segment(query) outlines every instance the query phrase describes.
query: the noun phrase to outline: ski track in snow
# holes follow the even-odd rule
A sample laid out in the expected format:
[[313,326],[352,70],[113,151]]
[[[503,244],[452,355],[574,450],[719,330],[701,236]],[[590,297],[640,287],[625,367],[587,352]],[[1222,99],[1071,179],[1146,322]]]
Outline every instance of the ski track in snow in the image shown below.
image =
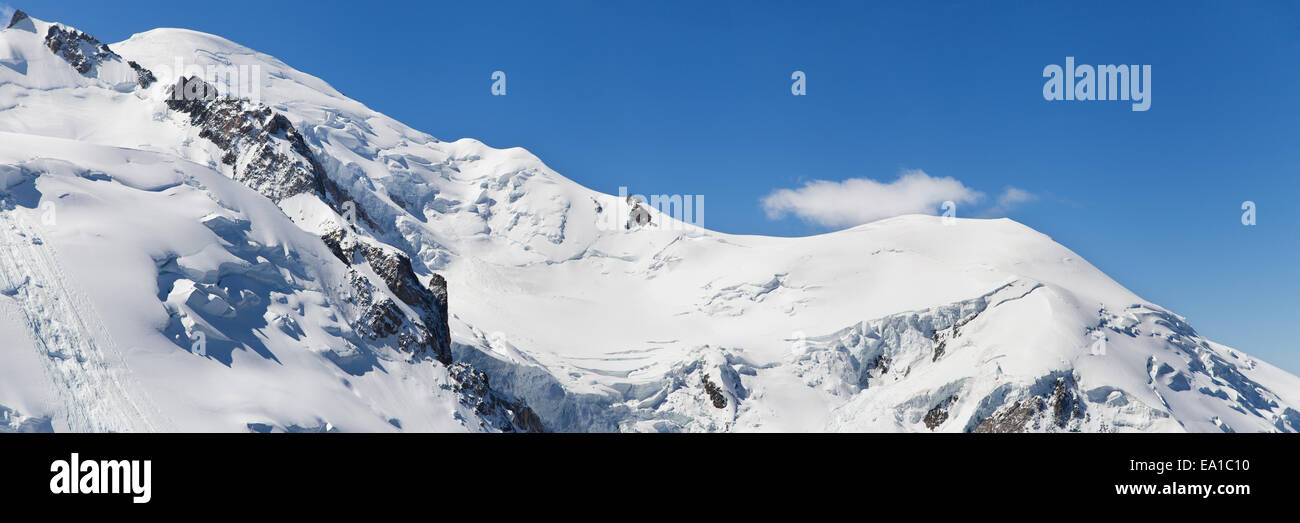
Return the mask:
[[132,432],[157,430],[141,406],[148,401],[118,373],[126,366],[121,354],[109,335],[93,306],[85,297],[73,291],[66,274],[58,264],[52,247],[45,243],[15,211],[0,211],[0,273],[6,289],[22,311],[33,339],[43,354],[47,373],[56,385],[69,431],[78,432]]

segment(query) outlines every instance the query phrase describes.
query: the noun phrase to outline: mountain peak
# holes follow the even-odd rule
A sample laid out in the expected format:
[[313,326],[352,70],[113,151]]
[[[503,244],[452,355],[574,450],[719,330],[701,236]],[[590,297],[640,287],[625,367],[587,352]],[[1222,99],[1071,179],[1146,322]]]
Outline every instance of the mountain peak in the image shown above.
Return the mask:
[[5,28],[12,28],[19,24],[25,20],[30,21],[30,17],[22,10],[16,10],[13,15],[9,23]]
[[[16,11],[0,37],[0,45],[5,48],[0,54],[8,63],[0,82],[13,83],[36,88],[49,88],[95,84],[124,92],[151,85],[155,79],[152,73],[138,64],[126,60],[91,35],[64,24],[47,22],[33,17],[22,11]],[[51,53],[59,60],[47,60]],[[66,63],[71,69],[61,66],[60,61]]]

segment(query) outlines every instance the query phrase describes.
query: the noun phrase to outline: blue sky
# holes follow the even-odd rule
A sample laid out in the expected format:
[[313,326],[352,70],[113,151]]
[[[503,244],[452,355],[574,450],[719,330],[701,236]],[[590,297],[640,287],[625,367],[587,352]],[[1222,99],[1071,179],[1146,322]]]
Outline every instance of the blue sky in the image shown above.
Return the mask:
[[[324,79],[353,98],[442,139],[473,137],[496,147],[525,146],[562,174],[600,191],[706,195],[706,227],[729,232],[793,236],[824,232],[861,216],[806,221],[796,213],[774,219],[762,202],[777,190],[803,188],[808,182],[868,179],[885,185],[914,170],[984,197],[958,205],[958,215],[1005,214],[1055,238],[1140,295],[1184,315],[1204,334],[1300,373],[1300,347],[1291,327],[1300,324],[1295,267],[1300,216],[1294,201],[1300,193],[1300,66],[1300,3],[1210,2],[1129,3],[991,2],[876,4],[865,2],[312,2],[42,1],[6,1],[40,18],[68,23],[111,43],[153,27],[183,27],[214,33],[272,55]],[[1047,102],[1042,97],[1044,66],[1063,63],[1068,55],[1081,64],[1151,64],[1151,108],[1135,113],[1127,102]],[[999,206],[996,199],[1010,186],[1034,196],[1015,205]],[[491,72],[507,72],[507,97],[490,96]],[[1258,225],[1246,228],[1240,221],[1242,201],[1256,201]],[[791,72],[807,74],[807,96],[791,95]],[[850,191],[872,186],[864,181],[837,187]]]

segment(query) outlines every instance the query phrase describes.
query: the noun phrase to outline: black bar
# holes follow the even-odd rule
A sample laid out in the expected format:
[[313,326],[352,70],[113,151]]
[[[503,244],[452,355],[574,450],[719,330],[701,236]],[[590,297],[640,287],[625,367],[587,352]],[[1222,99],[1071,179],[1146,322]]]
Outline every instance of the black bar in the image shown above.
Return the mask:
[[[338,503],[415,508],[432,503],[486,503],[485,507],[505,509],[502,503],[577,503],[596,499],[685,506],[676,497],[724,502],[761,510],[767,503],[908,504],[943,510],[998,506],[1104,508],[1118,505],[1173,509],[1277,503],[1294,511],[1295,476],[1300,460],[1294,438],[1284,435],[1122,435],[1108,434],[1005,435],[871,434],[823,435],[663,435],[227,434],[131,435],[44,434],[0,436],[0,455],[5,463],[0,485],[0,499],[35,506],[119,509],[128,513],[199,507],[238,511],[267,505],[326,508]],[[69,459],[76,452],[80,460],[151,460],[150,501],[136,504],[130,494],[53,494],[51,463]],[[1248,486],[1249,493],[1117,495],[1116,484],[1189,485]],[[1199,470],[1178,470],[1188,460]]]

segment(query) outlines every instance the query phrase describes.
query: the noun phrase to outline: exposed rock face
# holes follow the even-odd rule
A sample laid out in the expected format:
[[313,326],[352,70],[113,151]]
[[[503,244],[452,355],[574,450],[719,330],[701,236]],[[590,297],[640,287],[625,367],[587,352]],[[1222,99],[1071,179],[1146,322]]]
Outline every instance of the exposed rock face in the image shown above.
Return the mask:
[[1029,429],[1035,416],[1044,409],[1045,405],[1043,399],[1039,397],[1035,397],[1025,400],[1018,400],[1010,406],[1000,411],[994,415],[981,421],[972,432],[977,433],[1000,433],[1023,432]]
[[486,374],[465,363],[457,363],[450,367],[451,374],[458,384],[452,389],[461,394],[463,404],[474,408],[476,413],[492,427],[505,432],[518,432],[539,433],[547,431],[538,415],[522,401],[495,390],[490,385]]
[[[106,62],[124,62],[124,60],[107,46],[86,33],[56,25],[51,25],[46,35],[44,44],[56,55],[64,59],[80,73],[88,76],[93,75],[96,69]],[[134,62],[126,62],[136,73],[138,87],[147,88],[157,80],[151,72]],[[20,22],[28,16],[19,10],[10,23],[10,27]]]
[[[190,116],[190,124],[199,128],[199,137],[213,143],[224,152],[221,161],[235,170],[233,178],[275,202],[301,194],[313,194],[343,216],[352,215],[372,229],[377,227],[362,207],[353,202],[328,176],[299,132],[286,117],[263,105],[221,95],[217,88],[200,78],[182,78],[168,89],[167,107]],[[451,361],[451,335],[447,323],[447,286],[441,275],[432,275],[428,286],[423,285],[404,252],[342,229],[321,236],[340,261],[350,266],[350,283],[362,312],[355,322],[357,330],[372,341],[395,337],[397,349],[418,355],[427,355],[450,367]],[[383,285],[418,316],[410,318],[399,304],[377,292],[376,285]],[[375,282],[357,270],[356,264],[365,263],[383,281]]]
[[133,61],[128,61],[128,65],[136,72],[138,80],[137,81],[140,88],[147,88],[157,81],[156,78],[152,72]]
[[323,170],[297,131],[285,117],[264,106],[220,95],[216,87],[196,77],[181,79],[168,90],[167,106],[171,109],[189,115],[191,124],[199,129],[199,136],[212,142],[225,152],[221,162],[234,168],[234,178],[277,203],[289,197],[304,193],[315,193],[328,203]]
[[[186,77],[165,86],[165,106],[207,143],[198,144],[226,167],[230,177],[277,204],[297,195],[313,195],[352,224],[322,236],[327,247],[347,266],[342,290],[332,276],[326,302],[317,305],[329,311],[325,332],[342,342],[325,348],[299,339],[305,334],[290,310],[270,310],[269,303],[287,304],[283,298],[303,290],[320,293],[321,289],[297,285],[298,276],[308,276],[294,247],[302,243],[266,245],[249,237],[250,221],[212,213],[200,221],[221,239],[224,252],[247,263],[231,262],[214,271],[187,265],[183,256],[170,253],[157,260],[159,295],[169,319],[159,331],[183,350],[194,350],[193,333],[204,334],[203,355],[230,367],[234,350],[246,348],[269,360],[280,361],[258,338],[260,326],[274,327],[351,374],[362,375],[375,369],[376,349],[395,348],[414,357],[400,358],[417,365],[433,365],[431,358],[445,365],[462,402],[476,410],[484,427],[504,431],[546,432],[540,417],[522,401],[491,388],[485,374],[466,364],[453,365],[450,339],[447,286],[441,275],[417,271],[406,252],[371,235],[384,231],[364,206],[338,184],[355,182],[354,173],[339,173],[335,182],[319,160],[336,161],[313,150],[288,117],[260,103],[228,96],[200,77]],[[40,43],[82,75],[106,82],[121,95],[159,81],[152,71],[133,61],[127,61],[91,35],[53,23]],[[0,404],[0,432],[41,430],[49,426],[49,419],[24,417]],[[319,424],[289,425],[249,422],[249,431],[337,431],[323,419]],[[26,31],[40,23],[18,10],[8,24]],[[25,178],[24,171],[15,171],[9,178]],[[341,302],[353,303],[354,307],[335,307]],[[400,429],[400,421],[394,418],[388,422]]]
[[[379,229],[362,205],[345,206],[352,198],[327,176],[321,164],[300,133],[286,117],[263,105],[221,95],[217,87],[199,78],[181,78],[167,90],[168,108],[188,115],[192,125],[199,129],[199,136],[217,145],[224,154],[220,161],[233,168],[235,179],[277,203],[292,196],[305,193],[314,194],[337,212],[354,214],[359,221],[374,229]],[[154,77],[148,70],[140,68],[150,78]]]
[[65,60],[83,75],[91,73],[96,66],[106,60],[121,59],[105,45],[89,35],[75,30],[66,29],[57,25],[51,25],[45,37],[45,44],[53,52]]
[[[189,122],[199,130],[199,136],[215,144],[225,154],[220,161],[233,167],[233,178],[275,202],[301,194],[313,194],[340,214],[351,215],[372,228],[377,228],[362,206],[352,203],[345,192],[328,178],[321,164],[289,119],[263,105],[221,95],[215,86],[195,77],[181,79],[168,89],[167,106],[189,116]],[[321,236],[334,255],[350,267],[349,277],[355,299],[363,312],[356,321],[356,331],[373,341],[395,338],[398,349],[421,356],[429,356],[446,365],[452,365],[446,282],[440,275],[431,275],[429,286],[424,285],[415,272],[408,256],[398,250],[342,229]],[[393,300],[376,291],[381,284],[413,311],[417,317],[412,318]],[[356,268],[359,263],[365,263],[383,281],[375,282]],[[530,409],[526,413],[533,418],[532,426],[540,431],[540,422]],[[515,407],[511,412],[526,412]]]
[[22,21],[28,18],[28,15],[24,11],[20,10],[16,10],[13,14],[11,20],[6,28],[9,28],[13,27]]
[[401,309],[388,298],[378,300],[374,299],[370,280],[355,269],[351,270],[352,284],[361,306],[366,310],[361,320],[363,329],[375,339],[398,335],[400,349],[419,354],[430,354],[442,363],[450,365],[452,361],[448,322],[446,282],[441,276],[433,275],[429,287],[424,286],[415,273],[407,256],[391,247],[373,244],[343,229],[339,229],[321,237],[336,257],[350,266],[366,262],[393,294],[419,315],[419,322],[408,321]]
[[956,402],[958,396],[954,395],[949,397],[937,405],[927,412],[923,419],[924,424],[928,429],[933,430],[945,422],[949,418],[949,414],[948,410],[951,405]]
[[709,397],[712,404],[715,408],[722,409],[726,407],[728,403],[726,397],[721,391],[718,386],[711,382],[707,374],[703,374],[701,379],[703,387]]
[[1012,405],[1003,408],[978,423],[971,432],[984,433],[1061,431],[1077,430],[1075,422],[1084,418],[1086,405],[1078,394],[1073,379],[1067,376],[1053,378],[1049,375],[1039,382],[1034,388],[1041,390],[1054,380],[1055,384],[1051,387],[1050,392],[1017,400]]
[[[315,195],[341,213],[346,210],[366,219],[363,208],[354,204],[344,209],[345,194],[329,180],[302,136],[287,118],[265,106],[220,95],[216,87],[198,78],[181,78],[168,92],[167,107],[190,116],[190,123],[199,129],[199,136],[210,141],[225,153],[222,162],[233,167],[235,179],[276,202],[304,193]],[[374,340],[397,336],[399,348],[408,352],[431,355],[444,364],[451,364],[445,280],[435,274],[432,280],[433,288],[425,287],[416,275],[407,256],[399,251],[366,241],[358,241],[356,236],[340,229],[322,238],[340,260],[350,266],[366,261],[393,294],[417,313],[419,321],[411,321],[391,299],[376,297],[372,282],[354,269],[351,274],[353,290],[365,312],[359,320],[361,330]]]

